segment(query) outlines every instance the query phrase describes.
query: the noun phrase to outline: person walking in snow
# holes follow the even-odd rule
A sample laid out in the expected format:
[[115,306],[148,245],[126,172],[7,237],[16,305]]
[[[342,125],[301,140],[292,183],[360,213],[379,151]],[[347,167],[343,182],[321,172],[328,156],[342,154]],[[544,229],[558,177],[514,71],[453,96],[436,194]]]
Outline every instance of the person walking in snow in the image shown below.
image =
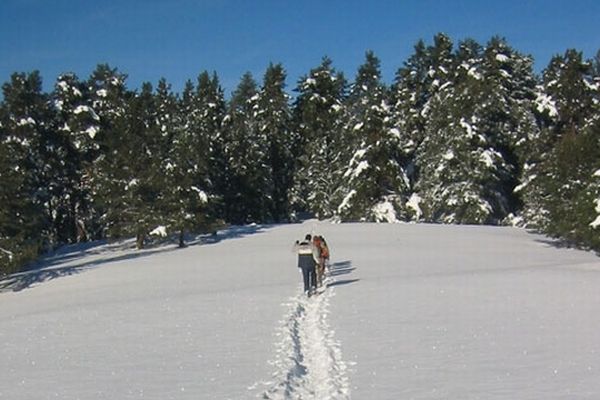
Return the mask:
[[323,236],[320,236],[321,241],[320,248],[320,255],[322,259],[324,270],[329,270],[329,263],[330,255],[329,248],[325,239]]
[[310,297],[316,288],[316,267],[319,260],[319,255],[318,250],[313,244],[311,235],[307,234],[304,241],[300,242],[296,241],[295,250],[298,255],[298,266],[302,271],[304,287],[304,293]]
[[315,235],[313,238],[313,243],[317,250],[318,254],[318,259],[316,267],[316,278],[317,284],[320,288],[323,284],[323,280],[325,269],[325,264],[323,244],[323,240],[321,236]]

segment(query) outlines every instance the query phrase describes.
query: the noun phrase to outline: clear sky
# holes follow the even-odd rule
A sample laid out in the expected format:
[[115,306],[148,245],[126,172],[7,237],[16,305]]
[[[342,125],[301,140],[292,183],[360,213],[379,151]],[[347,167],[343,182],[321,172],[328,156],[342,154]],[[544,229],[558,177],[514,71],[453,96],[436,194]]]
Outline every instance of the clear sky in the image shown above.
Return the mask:
[[429,45],[434,34],[444,31],[456,43],[465,38],[472,38],[484,45],[493,35],[504,36],[512,47],[535,58],[535,71],[542,71],[554,54],[562,54],[568,48],[575,48],[591,59],[600,48],[600,0],[362,0],[19,0],[0,0],[0,83],[8,81],[12,73],[39,70],[44,80],[44,90],[50,90],[61,72],[75,72],[82,80],[87,78],[98,63],[107,63],[129,75],[128,88],[135,89],[144,81],[155,83],[164,76],[177,92],[188,78],[194,80],[202,70],[217,71],[227,95],[234,89],[242,75],[249,70],[259,83],[269,62],[281,62],[288,73],[288,91],[326,55],[332,59],[334,66],[352,80],[367,50],[372,50],[381,59],[384,81],[391,84],[395,72],[412,53],[414,44],[421,38]]

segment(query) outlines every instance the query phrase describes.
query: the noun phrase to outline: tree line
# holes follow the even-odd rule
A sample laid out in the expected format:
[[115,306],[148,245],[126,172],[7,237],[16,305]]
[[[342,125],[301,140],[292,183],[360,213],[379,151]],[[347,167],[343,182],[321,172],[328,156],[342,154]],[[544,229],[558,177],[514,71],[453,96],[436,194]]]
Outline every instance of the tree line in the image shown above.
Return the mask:
[[504,38],[492,37],[484,46],[469,38],[456,43],[440,32],[429,45],[420,40],[389,86],[382,81],[379,58],[369,50],[351,83],[328,57],[298,80],[293,97],[286,91],[286,71],[281,64],[269,64],[260,83],[248,72],[227,100],[216,73],[201,72],[195,81],[188,81],[181,93],[174,93],[165,78],[132,91],[126,87],[127,75],[105,63],[98,66],[86,81],[69,72],[59,76],[50,94],[43,91],[40,72],[16,73],[2,86],[4,98],[0,105],[0,269],[5,273],[17,271],[42,252],[64,244],[106,238],[136,237],[141,248],[150,233],[177,234],[183,247],[186,232],[208,232],[223,224],[270,223],[296,220],[307,215],[339,221],[414,221],[463,224],[509,224],[529,227],[585,248],[600,249],[600,58],[600,53],[590,61],[574,48],[554,57],[540,75],[534,74],[532,58],[512,48]]

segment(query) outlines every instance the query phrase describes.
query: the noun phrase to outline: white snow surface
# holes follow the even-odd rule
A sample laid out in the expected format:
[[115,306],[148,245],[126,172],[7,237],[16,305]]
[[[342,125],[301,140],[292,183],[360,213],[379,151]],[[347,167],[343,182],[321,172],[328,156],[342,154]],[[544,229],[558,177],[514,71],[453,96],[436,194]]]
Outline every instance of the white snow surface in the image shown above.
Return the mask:
[[[97,243],[66,247],[41,261],[37,269],[0,280],[0,399],[442,399],[600,399],[600,259],[592,253],[564,248],[545,238],[514,228],[406,224],[334,224],[309,220],[303,224],[237,227],[191,241],[188,247],[180,250],[173,244],[135,251],[133,240],[109,244]],[[324,235],[332,252],[329,286],[319,295],[308,299],[301,294],[300,277],[291,243],[310,232]]]

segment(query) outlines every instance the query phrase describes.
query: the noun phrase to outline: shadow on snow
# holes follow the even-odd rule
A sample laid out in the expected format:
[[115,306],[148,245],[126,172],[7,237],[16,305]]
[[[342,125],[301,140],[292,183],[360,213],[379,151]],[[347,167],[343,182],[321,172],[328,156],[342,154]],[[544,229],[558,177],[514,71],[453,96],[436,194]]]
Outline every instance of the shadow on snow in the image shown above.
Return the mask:
[[[179,250],[176,237],[172,237],[154,241],[147,245],[145,249],[136,251],[134,239],[111,242],[104,240],[63,246],[55,251],[42,256],[39,260],[31,264],[26,271],[9,275],[5,277],[0,277],[0,293],[12,291],[17,292],[28,288],[33,285],[59,278],[74,275],[109,263],[136,259],[153,255],[159,253],[166,253]],[[214,234],[192,236],[187,238],[186,247],[217,244],[225,240],[240,238],[265,231],[269,226],[263,225],[232,226]],[[90,257],[98,257],[95,259],[85,261]],[[114,254],[118,252],[122,254]]]
[[[352,263],[349,259],[344,261],[336,262],[330,265],[328,275],[331,277],[339,277],[343,275],[347,275],[353,272],[356,268],[352,266]],[[354,283],[359,281],[361,279],[337,279],[327,284],[327,288],[328,287],[340,286]]]

